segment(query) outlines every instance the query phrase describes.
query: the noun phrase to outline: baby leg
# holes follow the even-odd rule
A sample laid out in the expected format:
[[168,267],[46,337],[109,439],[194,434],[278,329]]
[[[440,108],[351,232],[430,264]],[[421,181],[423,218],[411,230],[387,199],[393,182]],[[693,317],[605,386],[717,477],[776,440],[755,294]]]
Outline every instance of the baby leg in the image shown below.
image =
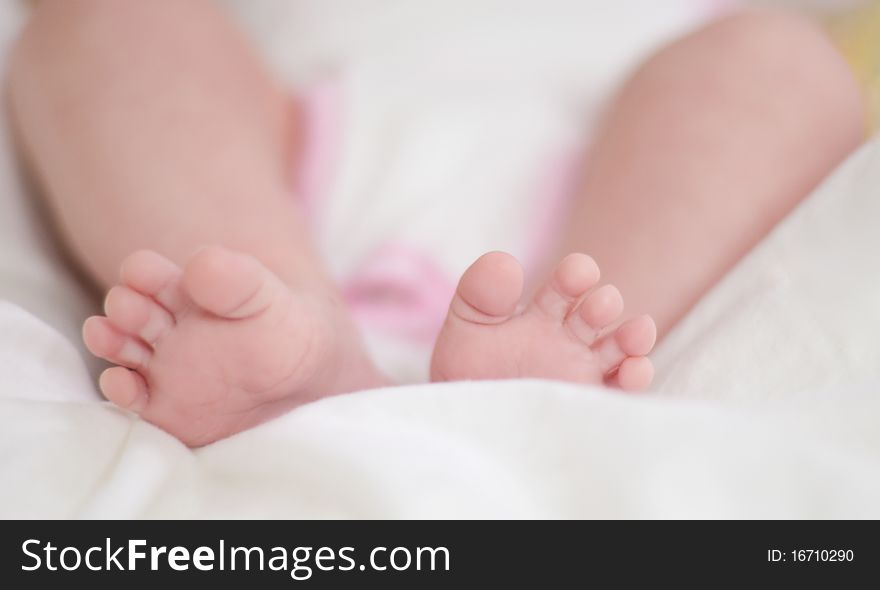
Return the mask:
[[181,264],[201,245],[217,242],[255,254],[276,273],[290,280],[326,282],[289,193],[296,111],[241,36],[211,2],[77,0],[76,2],[39,2],[15,50],[10,79],[13,108],[26,154],[44,190],[61,233],[79,263],[105,288],[116,282],[121,260],[136,249],[153,248]]
[[[44,190],[59,230],[76,259],[104,289],[120,281],[108,294],[105,317],[90,319],[83,331],[90,350],[119,365],[102,375],[101,388],[110,400],[136,411],[189,444],[203,444],[235,432],[316,397],[378,385],[384,381],[367,358],[339,296],[312,251],[303,221],[290,192],[296,119],[293,103],[270,77],[240,34],[211,3],[203,0],[131,2],[82,0],[39,3],[16,48],[10,75],[12,105],[24,151]],[[223,245],[192,256],[199,246]]]
[[723,274],[776,224],[862,140],[865,128],[864,109],[857,85],[846,64],[818,27],[797,17],[777,12],[748,12],[723,19],[662,49],[636,72],[617,97],[594,144],[584,170],[583,183],[561,250],[589,252],[603,269],[603,276],[621,289],[632,312],[652,314],[661,335],[667,332]]

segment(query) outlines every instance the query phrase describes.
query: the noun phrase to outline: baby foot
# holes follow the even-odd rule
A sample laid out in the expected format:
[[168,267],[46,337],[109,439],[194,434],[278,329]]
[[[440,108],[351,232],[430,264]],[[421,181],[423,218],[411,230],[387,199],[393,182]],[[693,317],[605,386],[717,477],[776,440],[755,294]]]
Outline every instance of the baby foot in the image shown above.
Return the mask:
[[611,329],[623,310],[623,301],[618,290],[610,285],[595,288],[599,279],[599,269],[590,257],[582,254],[571,254],[560,262],[551,281],[541,289],[528,305],[518,309],[523,289],[523,271],[513,256],[500,252],[491,252],[479,258],[462,276],[445,322],[436,344],[431,365],[432,380],[495,379],[532,377],[565,380],[580,383],[611,383],[625,390],[639,390],[648,387],[653,376],[653,366],[645,356],[653,347],[656,337],[656,327],[650,316],[640,316]]
[[217,246],[201,250],[183,269],[152,251],[142,251],[129,256],[121,267],[121,284],[112,288],[105,299],[105,316],[90,317],[83,326],[84,342],[94,354],[120,366],[106,370],[100,377],[100,389],[111,402],[133,411],[192,446],[203,445],[251,427],[303,403],[329,395],[382,385],[384,381],[362,352],[356,332],[330,298],[316,291],[293,291],[255,259]]

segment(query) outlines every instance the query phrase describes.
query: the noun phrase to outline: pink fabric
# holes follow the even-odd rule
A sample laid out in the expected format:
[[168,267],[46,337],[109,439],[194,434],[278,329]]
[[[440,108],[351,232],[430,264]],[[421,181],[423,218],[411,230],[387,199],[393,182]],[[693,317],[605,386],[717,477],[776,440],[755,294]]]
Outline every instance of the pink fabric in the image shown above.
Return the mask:
[[356,318],[365,325],[392,334],[424,342],[432,342],[436,337],[444,321],[450,301],[455,292],[455,285],[430,257],[405,244],[391,243],[374,253],[360,271],[350,278],[343,287],[343,294],[350,305]]
[[[414,247],[401,242],[389,242],[370,255],[358,271],[344,280],[341,286],[342,292],[356,319],[362,326],[388,334],[426,342],[433,341],[442,325],[456,285],[431,258]],[[331,80],[318,85],[305,94],[302,102],[301,153],[297,169],[296,190],[306,215],[314,225],[320,212],[320,200],[328,194],[339,155],[342,129],[340,86]]]

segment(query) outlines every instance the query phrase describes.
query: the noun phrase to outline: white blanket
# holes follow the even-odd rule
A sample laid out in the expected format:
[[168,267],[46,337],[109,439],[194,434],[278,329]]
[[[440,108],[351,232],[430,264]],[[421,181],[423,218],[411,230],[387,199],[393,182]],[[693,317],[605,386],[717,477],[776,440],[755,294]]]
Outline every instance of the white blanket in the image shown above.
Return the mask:
[[[544,381],[494,382],[409,386],[341,396],[302,407],[270,423],[194,452],[159,430],[100,401],[78,337],[79,322],[95,303],[64,267],[20,181],[7,144],[0,155],[0,516],[214,517],[880,517],[880,360],[874,338],[880,325],[879,201],[880,144],[860,151],[706,297],[657,351],[658,391],[638,396]],[[385,186],[379,195],[394,204],[395,195],[470,194],[507,195],[522,208],[529,195],[515,188],[531,158],[567,141],[571,114],[591,111],[634,58],[696,17],[688,11],[626,27],[629,11],[618,3],[542,2],[539,10],[499,11],[492,1],[372,4],[368,10],[336,1],[269,2],[247,2],[244,16],[278,69],[294,83],[307,81],[317,70],[344,67],[353,89],[348,98],[354,118],[334,195],[344,200]],[[325,250],[334,271],[343,278],[364,249],[392,231],[407,232],[407,224],[393,225],[393,206],[356,240]],[[492,149],[496,166],[476,168],[428,149],[433,135],[449,154],[457,145]],[[403,357],[398,347],[377,337],[371,340],[384,365],[415,376],[424,353]],[[484,104],[500,104],[499,114],[454,129],[430,121],[478,111]],[[0,3],[0,55],[16,26],[17,1]],[[535,51],[505,69],[496,67],[524,37],[534,38]],[[472,239],[448,264],[510,237],[499,230],[488,245]],[[464,57],[484,92],[459,92]],[[324,239],[347,224],[343,211],[333,217]],[[423,97],[426,86],[443,93],[441,101]],[[415,75],[416,64],[433,64],[431,71]],[[644,12],[657,3],[634,2]],[[503,176],[504,162],[517,173]],[[494,137],[504,127],[505,141]]]

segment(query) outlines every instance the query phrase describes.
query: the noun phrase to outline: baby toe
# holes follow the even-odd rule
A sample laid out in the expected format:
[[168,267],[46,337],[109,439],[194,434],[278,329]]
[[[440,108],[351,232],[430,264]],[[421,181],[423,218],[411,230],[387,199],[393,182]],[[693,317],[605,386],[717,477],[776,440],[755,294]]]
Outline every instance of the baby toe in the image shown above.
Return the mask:
[[613,332],[603,337],[598,346],[599,356],[606,371],[610,371],[617,367],[628,357],[638,357],[647,355],[653,347],[656,340],[656,326],[652,318],[646,314],[626,321]]
[[122,332],[139,336],[142,340],[151,345],[155,343],[171,329],[174,324],[174,319],[168,311],[154,300],[126,286],[116,286],[109,291],[105,299],[104,308],[107,318]]
[[653,348],[656,341],[657,331],[655,321],[648,315],[643,315],[632,319],[622,324],[616,331],[615,339],[624,353],[628,356],[643,356],[648,354]]
[[147,365],[152,354],[149,348],[141,342],[129,335],[125,334],[115,327],[111,321],[101,316],[94,316],[87,319],[83,326],[83,339],[86,346],[92,353],[113,363],[134,369],[144,369]]
[[141,250],[130,255],[123,261],[120,271],[120,279],[123,284],[138,292],[155,300],[172,314],[177,315],[183,312],[188,306],[188,302],[181,291],[179,284],[182,273],[180,267],[170,260],[151,250]]
[[598,266],[591,257],[580,253],[568,254],[557,266],[551,279],[537,294],[535,298],[535,305],[546,314],[552,317],[560,319],[564,318],[583,295],[597,284],[600,274]]
[[104,396],[110,401],[118,406],[139,413],[146,407],[148,400],[148,390],[146,382],[142,376],[135,371],[120,367],[114,367],[104,371],[99,378],[99,386]]
[[476,260],[463,274],[450,307],[452,313],[464,320],[477,323],[495,323],[505,320],[515,312],[522,296],[524,278],[522,268],[513,256],[502,252],[489,252]]
[[601,330],[605,328],[617,320],[623,311],[624,305],[622,297],[618,289],[612,285],[604,285],[588,295],[581,303],[575,312],[568,317],[566,322],[572,332],[583,342],[588,345],[592,345],[596,340]]
[[625,391],[631,391],[633,392],[645,390],[650,384],[654,375],[654,370],[653,365],[649,359],[645,357],[628,357],[622,361],[617,371],[616,378],[617,385]]
[[253,257],[218,246],[210,246],[199,251],[188,263],[184,271],[183,282],[184,288],[195,303],[204,309],[218,316],[233,319],[240,319],[252,316],[266,310],[277,298],[279,293],[283,288],[279,280],[269,270]]

